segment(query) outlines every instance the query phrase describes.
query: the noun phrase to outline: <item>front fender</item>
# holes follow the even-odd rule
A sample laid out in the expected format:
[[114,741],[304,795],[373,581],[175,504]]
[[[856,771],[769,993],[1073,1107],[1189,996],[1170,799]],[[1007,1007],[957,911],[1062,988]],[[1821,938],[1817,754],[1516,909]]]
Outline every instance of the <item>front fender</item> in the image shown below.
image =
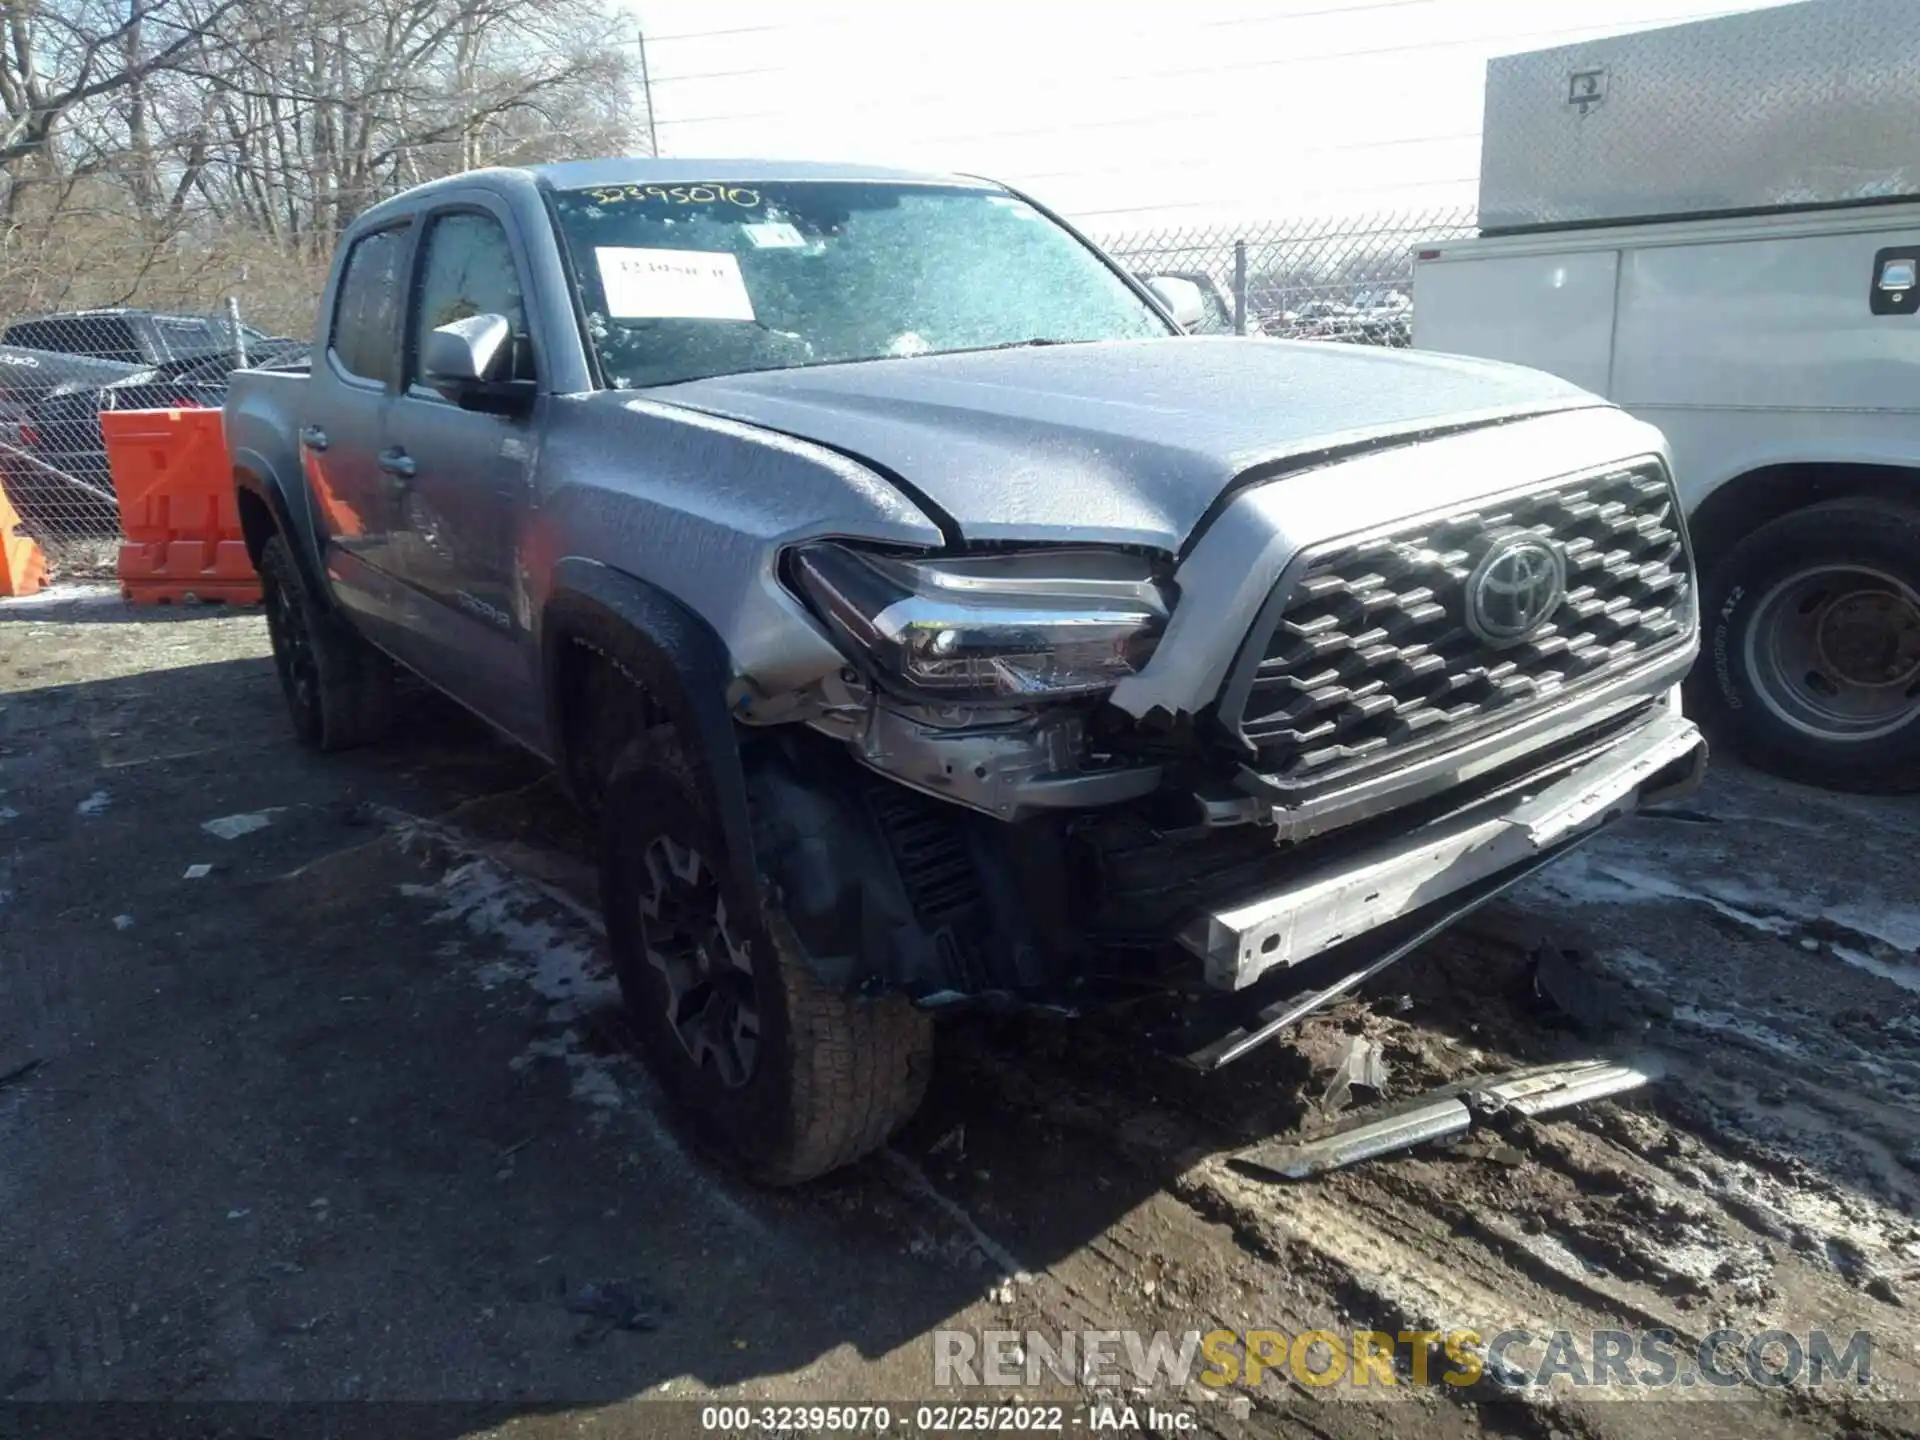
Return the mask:
[[568,646],[581,641],[617,662],[646,692],[674,725],[719,820],[728,848],[728,862],[750,895],[758,886],[743,760],[727,697],[734,670],[726,646],[711,625],[662,589],[597,561],[570,556],[554,565],[548,598],[541,612],[539,639],[550,746],[561,774],[570,774],[561,668]]

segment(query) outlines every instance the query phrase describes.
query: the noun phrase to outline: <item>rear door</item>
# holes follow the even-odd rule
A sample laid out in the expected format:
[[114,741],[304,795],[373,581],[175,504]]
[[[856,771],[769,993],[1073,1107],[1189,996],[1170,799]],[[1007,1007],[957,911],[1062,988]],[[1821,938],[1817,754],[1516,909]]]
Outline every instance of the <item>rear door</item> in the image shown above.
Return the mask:
[[325,566],[336,597],[360,616],[373,639],[392,649],[403,621],[392,536],[393,494],[378,461],[393,392],[399,380],[402,292],[411,236],[410,220],[355,236],[343,258],[325,350],[313,363],[300,416],[299,448]]
[[420,358],[425,335],[438,326],[481,313],[506,316],[514,337],[510,379],[540,379],[528,322],[525,254],[511,214],[485,191],[455,196],[423,218],[406,319],[403,380],[387,420],[382,457],[395,501],[394,550],[408,593],[413,650],[404,658],[451,694],[513,735],[537,736],[541,725],[525,594],[519,580],[517,541],[526,521],[540,412],[512,418],[462,410],[427,385]]

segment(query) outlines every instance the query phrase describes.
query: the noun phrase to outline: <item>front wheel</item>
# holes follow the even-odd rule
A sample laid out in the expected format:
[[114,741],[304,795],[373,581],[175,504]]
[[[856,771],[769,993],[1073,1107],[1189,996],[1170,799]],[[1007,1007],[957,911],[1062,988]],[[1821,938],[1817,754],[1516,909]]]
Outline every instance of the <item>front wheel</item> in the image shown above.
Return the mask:
[[1739,541],[1715,567],[1704,590],[1704,655],[1692,688],[1706,719],[1735,751],[1758,767],[1792,779],[1843,790],[1888,793],[1920,789],[1920,510],[1859,498],[1816,505],[1778,518]]
[[795,1184],[843,1166],[878,1148],[919,1107],[932,1067],[932,1022],[900,996],[867,997],[837,993],[821,983],[776,902],[756,885],[749,894],[735,877],[719,829],[687,768],[660,754],[657,736],[624,759],[607,786],[601,818],[603,907],[615,970],[648,1066],[699,1133],[747,1173],[769,1184]]

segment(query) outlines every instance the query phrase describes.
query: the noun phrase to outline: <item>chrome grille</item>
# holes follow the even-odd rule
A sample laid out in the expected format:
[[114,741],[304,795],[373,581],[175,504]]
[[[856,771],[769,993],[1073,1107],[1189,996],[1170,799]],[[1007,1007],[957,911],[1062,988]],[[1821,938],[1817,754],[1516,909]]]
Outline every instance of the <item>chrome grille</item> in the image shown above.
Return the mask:
[[[1227,695],[1244,692],[1237,723],[1242,736],[1258,751],[1260,769],[1279,782],[1312,783],[1398,748],[1446,744],[1494,713],[1536,708],[1571,689],[1631,667],[1657,650],[1683,643],[1692,623],[1689,568],[1670,482],[1657,462],[1552,486],[1363,541],[1338,543],[1312,555],[1292,583],[1254,668]],[[1472,634],[1464,623],[1465,582],[1489,547],[1521,531],[1553,541],[1565,557],[1566,593],[1548,618],[1518,643],[1498,648]]]

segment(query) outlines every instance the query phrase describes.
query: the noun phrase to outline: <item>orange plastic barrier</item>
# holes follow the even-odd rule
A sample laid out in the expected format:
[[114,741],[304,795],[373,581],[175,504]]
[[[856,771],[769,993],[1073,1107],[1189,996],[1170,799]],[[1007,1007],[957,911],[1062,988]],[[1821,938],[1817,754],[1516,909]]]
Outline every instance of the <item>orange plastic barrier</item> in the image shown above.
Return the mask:
[[36,541],[16,531],[21,519],[7,495],[4,484],[0,482],[0,597],[19,597],[34,594],[46,585],[47,567],[44,555]]
[[100,420],[125,537],[120,550],[117,569],[123,596],[135,605],[220,599],[232,603],[256,603],[262,598],[259,580],[246,552],[219,409],[176,409],[102,412]]

